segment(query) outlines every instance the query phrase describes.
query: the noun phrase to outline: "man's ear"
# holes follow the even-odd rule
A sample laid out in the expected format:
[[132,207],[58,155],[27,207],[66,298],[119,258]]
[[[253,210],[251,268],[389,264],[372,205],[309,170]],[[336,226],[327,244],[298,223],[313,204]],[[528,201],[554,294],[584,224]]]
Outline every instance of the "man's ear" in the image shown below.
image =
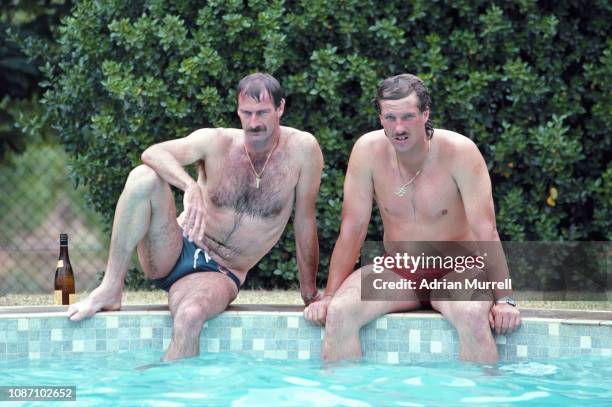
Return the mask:
[[421,114],[423,114],[423,118],[426,123],[429,118],[429,116],[430,112],[429,109],[427,109]]
[[279,106],[277,109],[279,115],[279,119],[283,115],[285,106],[285,98],[281,99]]

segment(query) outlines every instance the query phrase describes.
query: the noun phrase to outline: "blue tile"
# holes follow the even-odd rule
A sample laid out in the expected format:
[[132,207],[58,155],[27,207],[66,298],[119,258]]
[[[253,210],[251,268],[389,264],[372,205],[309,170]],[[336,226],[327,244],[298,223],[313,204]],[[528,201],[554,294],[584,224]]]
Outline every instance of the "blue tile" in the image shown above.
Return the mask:
[[119,330],[118,328],[108,328],[110,329],[106,329],[106,338],[109,339],[117,339]]
[[152,335],[153,339],[158,339],[162,338],[162,328],[155,327],[154,326]]

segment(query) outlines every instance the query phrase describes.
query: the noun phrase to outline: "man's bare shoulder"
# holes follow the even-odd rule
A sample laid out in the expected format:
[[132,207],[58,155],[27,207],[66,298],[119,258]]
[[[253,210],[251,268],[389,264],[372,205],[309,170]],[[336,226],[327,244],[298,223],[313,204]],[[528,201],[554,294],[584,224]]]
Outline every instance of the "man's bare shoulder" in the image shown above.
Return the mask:
[[378,151],[382,148],[388,147],[388,141],[385,135],[383,130],[376,130],[364,134],[359,137],[355,143],[353,148],[353,152],[369,151],[371,153]]
[[200,128],[191,133],[189,137],[197,143],[200,144],[205,145],[206,150],[210,153],[216,153],[229,147],[241,134],[241,130],[232,128]]
[[285,126],[281,126],[281,134],[285,135],[292,143],[318,143],[314,135],[306,131],[301,130],[291,127]]
[[454,176],[467,172],[482,171],[483,167],[486,172],[486,165],[484,162],[484,158],[477,146],[470,138],[452,131],[440,129],[435,129],[433,140],[438,141],[438,162],[442,165],[446,166]]
[[318,141],[314,135],[308,132],[297,129],[291,127],[281,126],[281,133],[286,139],[287,146],[291,149],[305,154],[311,154],[314,152],[320,151],[320,147]]
[[435,129],[433,138],[434,142],[437,142],[440,154],[445,160],[451,160],[456,158],[461,159],[465,153],[472,153],[468,155],[476,153],[480,154],[478,148],[474,142],[469,138],[459,133],[453,131],[442,129]]

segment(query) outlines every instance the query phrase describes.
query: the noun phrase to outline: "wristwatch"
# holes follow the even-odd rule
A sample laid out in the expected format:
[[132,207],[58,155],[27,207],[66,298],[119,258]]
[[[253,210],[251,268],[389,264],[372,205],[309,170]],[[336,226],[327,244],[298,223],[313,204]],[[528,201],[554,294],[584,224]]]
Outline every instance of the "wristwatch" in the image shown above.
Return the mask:
[[509,296],[511,297],[504,297],[494,301],[497,304],[508,304],[514,307],[518,306],[516,301],[513,297]]

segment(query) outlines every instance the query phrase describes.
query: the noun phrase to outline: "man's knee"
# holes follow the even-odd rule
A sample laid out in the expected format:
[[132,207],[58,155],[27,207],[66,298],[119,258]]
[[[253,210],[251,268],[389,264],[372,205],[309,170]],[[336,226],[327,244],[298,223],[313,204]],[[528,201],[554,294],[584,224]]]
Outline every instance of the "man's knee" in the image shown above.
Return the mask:
[[325,325],[326,333],[335,333],[341,331],[346,327],[351,325],[352,318],[351,317],[356,310],[351,310],[351,303],[342,297],[341,297],[332,299],[327,311],[327,313]]
[[485,301],[467,301],[463,302],[454,302],[449,305],[452,310],[453,316],[451,319],[454,324],[459,328],[463,327],[476,333],[485,330],[489,330],[488,319],[488,314],[491,308],[491,302]]
[[179,307],[173,314],[175,330],[186,331],[197,329],[198,334],[207,317],[207,308],[204,304],[196,302],[191,302]]
[[152,168],[143,164],[132,169],[128,176],[125,186],[125,189],[135,192],[140,192],[148,195],[152,190],[163,182],[161,178]]

